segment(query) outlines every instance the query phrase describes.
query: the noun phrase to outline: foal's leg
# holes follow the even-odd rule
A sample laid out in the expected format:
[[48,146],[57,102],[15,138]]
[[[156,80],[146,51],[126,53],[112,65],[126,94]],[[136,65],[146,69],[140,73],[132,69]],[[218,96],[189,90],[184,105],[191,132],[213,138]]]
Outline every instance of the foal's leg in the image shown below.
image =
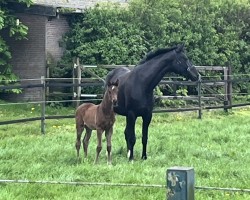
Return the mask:
[[96,157],[94,163],[95,164],[99,163],[98,162],[99,155],[102,149],[102,136],[103,130],[99,129],[97,129],[97,142],[96,153]]
[[134,158],[133,151],[136,140],[135,131],[135,125],[136,117],[132,111],[129,111],[127,116],[126,117],[126,122],[125,137],[127,144],[128,151],[128,155],[129,161],[132,161]]
[[143,144],[142,157],[140,157],[144,160],[148,159],[147,158],[147,148],[148,132],[148,128],[152,118],[152,113],[148,113],[147,115],[142,116],[143,121],[142,130],[142,146]]
[[82,142],[83,142],[84,155],[86,159],[87,156],[88,150],[89,141],[91,136],[92,130],[86,126],[86,128],[85,126],[86,132]]
[[84,129],[84,125],[82,121],[78,119],[76,119],[76,141],[75,145],[77,152],[77,157],[79,161],[79,154],[81,143],[81,136]]
[[111,129],[105,131],[106,140],[107,144],[107,164],[110,165],[111,165],[112,161],[111,153],[112,149],[112,145],[111,140],[113,132],[113,127],[109,128]]

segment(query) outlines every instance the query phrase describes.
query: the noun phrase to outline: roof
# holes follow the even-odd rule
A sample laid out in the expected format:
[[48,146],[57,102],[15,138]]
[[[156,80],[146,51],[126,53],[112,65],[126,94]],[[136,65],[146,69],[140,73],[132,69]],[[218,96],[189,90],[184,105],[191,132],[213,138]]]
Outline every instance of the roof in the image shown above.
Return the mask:
[[128,1],[126,0],[33,0],[33,3],[36,5],[50,6],[58,8],[58,7],[65,8],[83,9],[94,6],[96,4],[102,2],[116,2],[125,3]]

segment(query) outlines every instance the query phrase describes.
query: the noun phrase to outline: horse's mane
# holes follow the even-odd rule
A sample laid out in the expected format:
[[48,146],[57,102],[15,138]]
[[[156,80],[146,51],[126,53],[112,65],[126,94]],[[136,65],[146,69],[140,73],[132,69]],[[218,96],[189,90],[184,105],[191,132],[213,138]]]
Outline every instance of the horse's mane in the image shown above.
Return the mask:
[[173,46],[175,47],[167,48],[160,48],[156,50],[150,51],[138,64],[138,65],[142,64],[155,57],[161,54],[166,53],[173,50],[177,48],[177,46]]

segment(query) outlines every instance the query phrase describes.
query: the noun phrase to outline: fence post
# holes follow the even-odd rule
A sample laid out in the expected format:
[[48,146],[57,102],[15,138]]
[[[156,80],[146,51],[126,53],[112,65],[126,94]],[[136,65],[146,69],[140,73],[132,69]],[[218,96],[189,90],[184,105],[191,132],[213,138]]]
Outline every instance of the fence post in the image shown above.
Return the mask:
[[72,77],[72,85],[73,83],[72,91],[72,95],[73,93],[72,98],[73,102],[73,106],[76,107],[76,100],[75,102],[76,98],[76,94],[75,96],[76,92],[76,85],[75,87],[76,83],[76,79],[75,81],[76,77],[75,72],[76,74],[75,70],[76,72],[76,59],[74,56],[73,60],[73,64]]
[[201,98],[201,78],[199,78],[198,83],[198,104],[199,108],[198,115],[198,119],[201,119],[202,117],[202,113]]
[[233,91],[232,86],[232,76],[231,78],[232,73],[232,69],[230,65],[229,64],[227,72],[228,74],[227,73],[228,77],[228,85],[227,90],[228,88],[227,93],[228,104],[230,109],[232,108],[232,89]]
[[79,59],[78,57],[76,61],[77,63],[76,62],[77,66],[77,85],[78,83],[77,90],[77,99],[76,106],[78,107],[80,105],[81,91],[81,85],[80,87],[81,81],[81,69]]
[[167,168],[166,176],[167,188],[166,199],[169,200],[194,200],[194,169],[191,167],[181,167],[175,166],[177,167],[172,167],[168,169]]
[[46,86],[45,77],[43,76],[41,76],[41,84],[43,85],[42,88],[41,94],[42,98],[41,109],[41,133],[44,134],[45,134],[45,108],[46,104],[45,106],[46,100]]
[[224,99],[224,111],[227,112],[228,112],[228,107],[227,107],[229,102],[228,101],[228,84],[229,86],[228,77],[228,71],[227,67],[223,67],[224,77],[224,82],[225,80],[224,87],[224,94],[225,92]]
[[[47,63],[46,70],[46,78],[48,79],[44,80],[46,81],[46,85],[49,80],[48,78],[51,78],[50,77],[50,69],[48,64]],[[49,99],[50,89],[51,88],[47,87],[45,88],[46,100],[48,100]]]

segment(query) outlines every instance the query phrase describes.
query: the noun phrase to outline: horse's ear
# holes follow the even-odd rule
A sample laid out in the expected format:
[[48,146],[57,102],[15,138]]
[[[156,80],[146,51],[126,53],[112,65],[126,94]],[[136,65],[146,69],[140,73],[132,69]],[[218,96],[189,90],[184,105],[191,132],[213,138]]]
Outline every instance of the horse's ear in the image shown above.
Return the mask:
[[184,49],[184,44],[179,44],[177,47],[176,52],[178,52],[178,53],[183,51]]
[[116,86],[120,85],[119,84],[119,80],[118,78],[114,84]]
[[107,85],[109,88],[112,84],[110,81],[108,81]]

